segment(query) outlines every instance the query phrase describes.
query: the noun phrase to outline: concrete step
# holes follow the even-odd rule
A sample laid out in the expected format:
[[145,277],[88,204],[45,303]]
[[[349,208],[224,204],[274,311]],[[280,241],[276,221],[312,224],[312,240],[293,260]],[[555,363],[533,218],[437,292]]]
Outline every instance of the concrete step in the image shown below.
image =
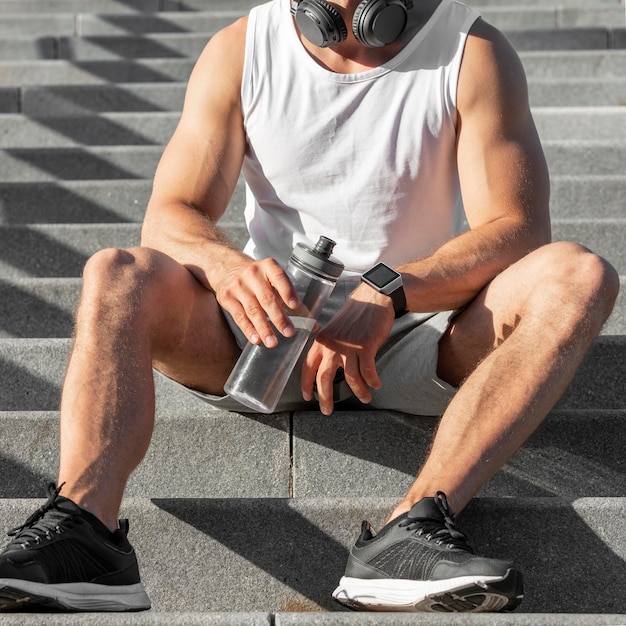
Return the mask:
[[[45,411],[57,409],[64,370],[70,347],[70,339],[10,339],[0,339],[0,377],[12,383],[0,389],[0,411],[18,411],[22,410]],[[558,405],[558,409],[620,410],[626,408],[626,389],[623,384],[626,373],[626,335],[603,335],[596,339],[577,375]],[[182,410],[189,408],[194,410],[206,404],[162,377],[158,376],[156,382],[157,404],[159,410]]]
[[2,177],[5,182],[35,182],[57,180],[127,179],[148,178],[152,179],[163,149],[161,146],[142,146],[78,147],[64,148],[42,148],[12,149],[0,151],[0,169],[3,173]]
[[[76,144],[93,146],[138,145],[166,145],[175,130],[179,117],[178,112],[146,112],[142,113],[107,113],[78,116],[50,116],[34,117],[21,114],[10,114],[0,115],[0,148],[28,148],[71,147]],[[542,141],[559,140],[613,140],[626,141],[626,107],[572,107],[565,109],[558,107],[535,107],[533,113]]]
[[173,10],[177,7],[173,0],[42,0],[0,0],[0,15],[13,14],[29,14],[33,16],[47,12],[56,13],[76,13],[83,12],[106,13],[141,12],[157,12],[163,9],[164,2]]
[[[130,479],[125,495],[132,497],[231,498],[252,497],[341,498],[386,496],[400,498],[408,490],[428,451],[438,419],[416,417],[385,411],[343,411],[329,418],[316,411],[254,416],[215,411],[204,405],[192,410],[167,410],[157,413],[153,438],[146,457]],[[623,453],[622,436],[626,411],[554,411],[542,426],[481,491],[478,496],[505,498],[536,497],[621,497],[626,489],[626,464]],[[58,412],[12,411],[0,413],[0,426],[5,435],[0,456],[0,471],[11,479],[0,484],[0,498],[39,497],[46,482],[55,479],[58,466]]]
[[[487,21],[504,30],[521,29],[551,29],[559,27],[578,27],[603,26],[619,28],[624,26],[624,10],[619,5],[596,4],[591,6],[565,7],[536,6],[526,7],[479,7],[480,12]],[[77,21],[78,34],[82,36],[109,34],[169,32],[212,32],[233,21],[241,15],[241,11],[218,13],[214,11],[199,11],[192,14],[186,13],[162,12],[157,15],[147,16],[128,14],[104,17],[92,14],[79,14]]]
[[626,75],[626,50],[590,50],[580,51],[573,50],[569,51],[531,51],[519,53],[527,75],[530,80],[549,78],[553,79],[558,78],[579,79],[601,78],[606,79],[610,77],[624,79]]
[[529,79],[528,86],[530,103],[534,107],[547,107],[560,106],[562,111],[567,111],[568,107],[622,106],[626,103],[626,78],[598,78],[574,79],[545,78]]
[[[127,179],[152,178],[163,150],[161,146],[115,146],[99,147],[85,146],[62,148],[20,148],[0,150],[0,169],[4,182],[41,182],[57,180]],[[542,142],[551,175],[623,175],[626,158],[626,141],[590,141],[561,140]]]
[[[76,36],[68,37],[40,36],[5,38],[0,42],[0,58],[4,61],[65,59],[83,61],[150,58],[197,58],[209,39],[206,33],[194,34],[183,33],[179,34],[167,34],[136,36],[131,35],[97,36],[86,38]],[[598,37],[589,34],[588,41],[600,41]]]
[[77,85],[55,85],[40,87],[0,88],[0,112],[9,113],[23,113],[30,116],[43,117],[54,115],[64,117],[102,112],[136,112],[181,111],[186,87],[184,83],[162,83],[128,83]]
[[[144,583],[153,603],[153,611],[291,611],[324,610],[345,612],[330,597],[344,569],[348,553],[359,532],[361,520],[368,519],[379,529],[397,501],[389,498],[350,499],[160,499],[127,498],[122,513],[130,519],[130,538],[138,553]],[[587,613],[626,614],[623,585],[626,575],[623,537],[626,531],[626,502],[624,498],[585,498],[572,501],[558,498],[531,498],[505,499],[477,498],[466,508],[458,522],[478,552],[494,557],[513,558],[525,575],[525,598],[521,610],[531,613]],[[43,500],[7,499],[0,501],[0,527],[7,528],[21,523]],[[366,615],[356,614],[355,623],[373,623]],[[443,623],[471,623],[465,615],[462,622],[451,622],[448,615]],[[420,623],[428,623],[429,616],[419,617]],[[310,616],[297,616],[307,624]]]
[[[7,37],[0,41],[0,61],[45,60],[64,59],[82,62],[100,60],[162,58],[182,58],[197,59],[212,33],[162,33],[157,35],[116,35],[83,37],[73,36],[51,36]],[[567,50],[618,49],[626,47],[626,39],[623,28],[597,27],[565,28],[538,30],[516,30],[504,31],[505,35],[518,51],[541,50]]]
[[[0,276],[7,278],[50,277],[76,277],[80,275],[87,259],[98,250],[108,247],[124,248],[139,245],[141,225],[136,223],[124,224],[49,224],[0,227]],[[243,225],[224,223],[223,228],[237,246],[243,247],[248,238]]]
[[94,146],[139,145],[165,145],[171,137],[176,127],[180,114],[176,112],[152,112],[148,113],[104,113],[99,115],[30,117],[22,114],[8,114],[0,116],[0,148],[30,148],[71,147],[77,144]]
[[[126,496],[195,498],[200,497],[234,498],[257,497],[288,497],[290,486],[290,415],[286,413],[250,418],[239,414],[214,411],[205,404],[194,411],[161,411],[157,416],[153,438],[146,456],[131,478],[126,491]],[[58,466],[58,440],[59,416],[57,412],[38,412],[19,411],[0,413],[2,432],[6,433],[0,453],[0,472],[12,478],[0,487],[0,498],[39,497],[46,482],[55,479]]]
[[[130,247],[139,244],[141,226],[137,223],[105,224],[44,224],[0,226],[0,275],[7,278],[28,277],[68,277],[80,275],[85,262],[96,251],[105,247]],[[555,220],[553,224],[553,239],[577,241],[604,255],[613,263],[620,273],[626,274],[626,252],[623,243],[626,238],[626,219],[597,220],[585,219]],[[243,247],[248,238],[245,226],[240,222],[223,221],[221,226],[237,246]]]
[[504,30],[505,35],[517,51],[581,50],[604,49],[623,49],[626,45],[626,38],[624,34],[624,28],[590,27],[578,27],[574,28],[562,28],[535,30]]
[[620,28],[624,28],[624,12],[623,7],[616,5],[602,5],[596,4],[592,6],[567,7],[551,6],[517,6],[513,7],[501,6],[480,7],[480,11],[484,19],[501,30],[530,29],[538,30],[545,29],[602,26]]
[[[254,6],[260,4],[262,0],[0,0],[0,14],[28,14],[35,15],[49,12],[74,14],[85,13],[102,13],[117,14],[126,12],[137,13],[135,12],[190,11],[208,10],[215,11],[236,11],[244,13]],[[579,0],[561,0],[559,4],[569,6],[583,6],[578,4]],[[595,0],[601,6],[610,5],[614,0]]]
[[0,86],[8,87],[18,85],[22,86],[35,85],[79,85],[103,83],[132,83],[187,82],[195,61],[191,59],[161,59],[72,61],[60,59],[56,60],[8,61],[0,61]]
[[[121,180],[52,181],[46,182],[10,183],[0,183],[0,225],[39,223],[104,223],[141,222],[151,193],[152,180],[148,179]],[[243,209],[245,202],[244,182],[240,179],[222,222],[227,224],[234,223],[243,225]],[[612,182],[596,183],[603,189],[621,189],[620,178]],[[610,205],[604,206],[611,217]],[[564,187],[568,189],[568,184],[564,182]]]
[[148,179],[114,181],[102,180],[11,183],[0,182],[0,225],[37,223],[104,223],[141,222],[151,193],[152,181]]
[[[209,8],[205,5],[202,10],[193,12],[169,11],[138,13],[101,14],[85,11],[77,13],[57,11],[47,7],[40,13],[4,13],[0,26],[0,35],[9,37],[24,36],[89,36],[170,33],[213,33],[234,21],[247,12],[247,8],[229,7],[225,9]],[[549,30],[561,28],[580,28],[595,27],[624,28],[623,8],[613,3],[596,3],[590,6],[489,6],[477,7],[486,20],[504,31],[519,30]]]

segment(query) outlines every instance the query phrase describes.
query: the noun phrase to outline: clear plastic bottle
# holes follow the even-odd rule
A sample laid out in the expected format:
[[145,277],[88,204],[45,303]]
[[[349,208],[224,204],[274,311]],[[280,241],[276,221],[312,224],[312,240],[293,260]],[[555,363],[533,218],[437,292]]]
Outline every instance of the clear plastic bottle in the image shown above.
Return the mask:
[[335,242],[322,235],[313,249],[301,243],[296,245],[290,258],[286,271],[300,297],[301,305],[296,315],[290,317],[295,329],[295,333],[290,339],[275,331],[279,344],[273,348],[248,343],[244,349],[225,385],[226,393],[247,407],[263,413],[270,413],[274,411],[289,378],[325,304],[345,266],[339,260],[331,256]]

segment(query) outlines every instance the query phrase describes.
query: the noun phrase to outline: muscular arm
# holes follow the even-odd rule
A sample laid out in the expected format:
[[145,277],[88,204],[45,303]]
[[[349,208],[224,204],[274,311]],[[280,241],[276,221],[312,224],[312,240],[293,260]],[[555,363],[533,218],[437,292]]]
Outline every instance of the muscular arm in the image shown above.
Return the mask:
[[[462,195],[470,230],[444,244],[430,256],[401,266],[409,310],[426,312],[455,309],[469,302],[499,273],[531,251],[550,241],[549,205],[549,182],[546,164],[529,107],[525,77],[517,55],[502,35],[479,19],[473,28],[467,42],[458,84],[457,101],[458,116],[457,157]],[[320,333],[306,360],[302,380],[303,396],[310,397],[316,379],[322,412],[332,412],[332,379],[338,366],[344,366],[347,381],[357,396],[365,403],[371,399],[369,389],[381,386],[374,364],[375,354],[394,324],[391,300],[365,285],[360,285],[343,308]]]
[[457,158],[462,195],[470,230],[440,247],[432,256],[401,267],[405,280],[409,309],[418,311],[445,310],[456,308],[468,302],[501,271],[534,249],[550,241],[549,202],[549,180],[545,160],[529,107],[525,76],[517,55],[502,35],[480,19],[472,30],[467,43],[458,85],[457,102],[458,113]]
[[245,150],[245,137],[240,101],[247,19],[243,18],[216,34],[206,46],[190,77],[181,118],[173,136],[164,151],[155,176],[153,191],[147,210],[142,231],[142,245],[162,251],[186,267],[205,288],[214,292],[221,305],[228,310],[249,339],[255,343],[262,340],[268,345],[275,345],[276,339],[267,317],[288,336],[294,331],[282,305],[297,306],[297,295],[282,269],[271,259],[254,261],[236,249],[216,224],[225,212],[236,186]]

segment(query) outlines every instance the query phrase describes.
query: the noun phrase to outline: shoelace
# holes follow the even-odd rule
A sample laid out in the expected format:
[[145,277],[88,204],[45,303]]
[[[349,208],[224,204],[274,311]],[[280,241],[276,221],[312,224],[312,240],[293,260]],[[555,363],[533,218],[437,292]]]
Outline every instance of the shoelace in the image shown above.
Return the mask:
[[440,520],[407,518],[398,525],[406,528],[429,540],[434,540],[439,545],[445,544],[450,548],[456,548],[471,552],[473,551],[467,543],[467,538],[456,526],[454,520],[454,516],[449,506],[445,493],[438,491],[434,499],[437,506],[443,517],[443,524]]
[[[19,543],[25,549],[31,542],[40,543],[43,538],[51,539],[53,534],[60,534],[63,530],[59,523],[61,520],[66,524],[68,512],[59,508],[57,504],[57,499],[63,484],[58,487],[53,483],[49,483],[48,487],[49,495],[48,501],[40,507],[21,525],[8,531],[8,536],[13,538],[9,544]],[[56,515],[45,516],[50,511],[59,511]],[[80,517],[70,513],[72,519]]]

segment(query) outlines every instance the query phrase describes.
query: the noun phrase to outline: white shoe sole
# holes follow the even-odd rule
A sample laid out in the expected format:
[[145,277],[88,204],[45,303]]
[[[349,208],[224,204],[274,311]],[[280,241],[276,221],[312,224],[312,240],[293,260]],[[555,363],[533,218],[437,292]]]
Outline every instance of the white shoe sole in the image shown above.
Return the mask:
[[71,611],[137,611],[149,609],[151,604],[142,583],[131,585],[113,586],[89,583],[46,584],[17,579],[0,579],[0,610],[19,610],[20,607],[39,606]]
[[[339,602],[353,609],[375,611],[430,612],[495,612],[514,608],[521,600],[521,578],[517,572],[509,570],[505,576],[482,577],[468,576],[436,581],[421,581],[394,579],[366,579],[343,577],[332,596]],[[519,589],[519,593],[511,596],[511,589]],[[502,584],[510,575],[512,580]]]

